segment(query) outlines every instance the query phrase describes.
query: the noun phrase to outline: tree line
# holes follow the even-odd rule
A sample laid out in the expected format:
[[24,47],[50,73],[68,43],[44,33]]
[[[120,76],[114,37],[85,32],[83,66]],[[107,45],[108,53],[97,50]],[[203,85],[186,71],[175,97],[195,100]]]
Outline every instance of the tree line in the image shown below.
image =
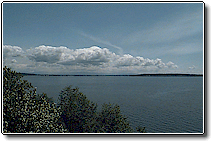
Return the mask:
[[135,130],[131,127],[129,122],[125,116],[121,114],[120,107],[116,104],[103,104],[101,110],[97,112],[97,105],[89,100],[87,98],[84,94],[79,91],[79,88],[73,88],[72,86],[68,86],[61,90],[59,95],[57,104],[50,98],[45,93],[41,94],[36,94],[36,88],[33,87],[32,84],[25,80],[22,80],[22,74],[16,72],[5,66],[3,69],[3,133],[132,133],[137,132],[142,133],[146,132],[145,127],[138,126]]

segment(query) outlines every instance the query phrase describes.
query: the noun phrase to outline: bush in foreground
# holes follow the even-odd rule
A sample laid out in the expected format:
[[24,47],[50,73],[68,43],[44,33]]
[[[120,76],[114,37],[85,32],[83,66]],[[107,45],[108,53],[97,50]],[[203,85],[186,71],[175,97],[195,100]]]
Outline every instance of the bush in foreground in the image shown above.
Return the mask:
[[63,125],[58,125],[58,121],[60,117],[60,112],[54,103],[50,103],[47,101],[45,96],[41,96],[38,100],[36,93],[36,90],[30,83],[25,80],[21,80],[22,75],[17,73],[9,68],[5,67],[3,70],[3,132],[6,133],[59,133],[68,132],[63,127]]
[[[93,126],[95,124],[96,110],[97,105],[93,103],[88,100],[85,95],[84,96],[81,92],[80,93],[78,88],[71,88],[71,86],[64,88],[61,92],[60,96],[59,97],[59,106],[61,109],[61,121],[71,133],[77,133],[88,132],[92,132],[92,124]],[[93,121],[93,125],[92,123]]]
[[61,109],[61,121],[71,133],[80,133],[84,132],[101,133],[120,133],[133,132],[126,117],[125,117],[121,114],[120,109],[118,105],[104,104],[103,104],[101,112],[97,112],[97,105],[87,99],[86,96],[81,93],[78,88],[71,88],[71,86],[69,86],[62,90],[59,99],[59,105]]

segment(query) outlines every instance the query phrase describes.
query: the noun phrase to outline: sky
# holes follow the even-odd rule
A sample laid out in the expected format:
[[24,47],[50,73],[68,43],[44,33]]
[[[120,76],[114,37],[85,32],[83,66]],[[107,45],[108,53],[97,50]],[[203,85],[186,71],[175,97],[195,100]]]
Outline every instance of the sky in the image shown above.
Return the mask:
[[152,73],[194,73],[203,74],[204,44],[204,37],[203,29],[204,22],[203,3],[139,3],[3,3],[3,64],[19,72],[32,73],[59,74],[129,74]]

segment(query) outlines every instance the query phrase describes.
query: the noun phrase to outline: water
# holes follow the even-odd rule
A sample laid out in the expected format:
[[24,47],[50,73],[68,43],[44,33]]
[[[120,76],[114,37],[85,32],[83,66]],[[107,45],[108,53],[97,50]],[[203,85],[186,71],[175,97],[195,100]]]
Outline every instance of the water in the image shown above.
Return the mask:
[[26,76],[22,78],[25,79],[32,83],[37,88],[37,92],[40,93],[44,92],[47,93],[49,97],[53,97],[56,101],[61,90],[66,86],[71,85],[79,87],[80,91],[87,96],[88,99],[98,104],[98,107],[101,108],[101,104],[106,103],[114,103],[119,105],[123,114],[128,117],[128,119],[133,128],[137,127],[139,125],[146,127],[147,132],[152,133],[203,133],[203,77],[140,77],[118,76]]

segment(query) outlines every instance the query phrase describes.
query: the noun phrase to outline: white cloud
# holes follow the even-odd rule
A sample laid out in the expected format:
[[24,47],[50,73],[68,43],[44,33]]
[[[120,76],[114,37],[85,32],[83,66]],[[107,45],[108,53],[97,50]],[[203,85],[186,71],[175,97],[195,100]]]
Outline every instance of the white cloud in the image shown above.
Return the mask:
[[41,45],[43,46],[35,47],[37,48],[32,48],[27,50],[27,55],[30,60],[33,60],[37,62],[41,62],[54,63],[58,62],[60,60],[62,53],[65,53],[68,49],[65,47],[56,47]]
[[22,56],[24,52],[23,51],[21,47],[8,45],[3,45],[3,58],[6,59],[8,57],[15,57]]
[[11,63],[16,63],[18,61],[14,59],[13,60],[12,58]]
[[193,70],[197,68],[193,65],[194,66],[189,67],[189,70]]
[[69,49],[66,47],[54,47],[42,45],[38,47],[29,49],[27,51],[27,55],[29,58],[29,59],[34,61],[39,62],[56,63],[66,65],[86,65],[90,64],[95,65],[100,65],[104,63],[108,62],[112,59],[111,58],[115,57],[115,53],[110,52],[107,48],[104,48],[102,49],[96,46],[91,47],[89,48],[77,49],[75,50]]
[[[118,55],[110,51],[106,48],[101,48],[97,46],[93,46],[89,48],[76,49],[74,50],[63,46],[57,47],[47,46],[43,45],[41,46],[29,49],[24,52],[19,48],[11,48],[16,50],[11,50],[11,55],[15,55],[20,51],[30,60],[25,67],[29,70],[39,71],[39,69],[45,72],[51,73],[52,72],[60,72],[64,73],[64,72],[68,73],[75,72],[87,72],[110,73],[138,73],[152,71],[156,72],[157,71],[164,71],[170,69],[175,69],[178,67],[172,62],[165,63],[160,59],[152,59],[144,58],[139,56],[135,57],[129,54]],[[11,62],[17,64],[15,59]],[[10,52],[6,52],[7,55]]]
[[174,68],[174,69],[179,67],[172,62],[170,61],[167,63],[165,64],[169,67],[167,68]]

